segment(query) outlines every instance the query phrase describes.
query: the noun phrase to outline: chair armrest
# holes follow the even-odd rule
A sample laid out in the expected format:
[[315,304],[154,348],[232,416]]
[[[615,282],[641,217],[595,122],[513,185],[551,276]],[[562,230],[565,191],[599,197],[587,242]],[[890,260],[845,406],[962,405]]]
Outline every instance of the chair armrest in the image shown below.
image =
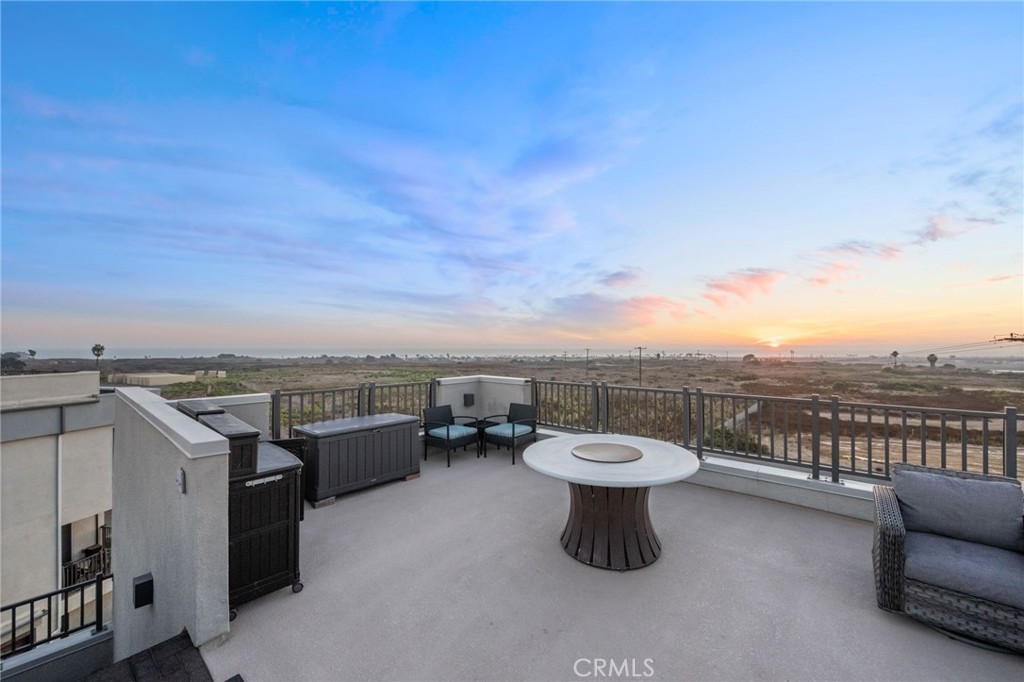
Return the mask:
[[453,415],[453,420],[464,419],[474,421],[478,418],[475,417],[466,415],[455,415],[454,417]]
[[900,511],[897,496],[890,486],[874,486],[875,517],[872,553],[877,602],[879,607],[885,610],[902,612],[904,603],[904,575],[905,553],[904,544],[906,532]]
[[424,422],[423,428],[425,433],[426,433],[434,428],[443,426],[444,427],[450,426],[450,424],[445,422]]
[[497,415],[492,415],[481,418],[481,421],[485,421],[490,420],[496,418],[504,418],[507,422],[508,418],[508,414],[495,414]]

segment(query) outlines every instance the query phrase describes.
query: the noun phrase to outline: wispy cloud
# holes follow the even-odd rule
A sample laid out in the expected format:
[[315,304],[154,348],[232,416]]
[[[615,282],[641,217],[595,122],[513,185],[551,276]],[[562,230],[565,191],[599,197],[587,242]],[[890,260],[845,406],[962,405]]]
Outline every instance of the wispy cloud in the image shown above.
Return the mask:
[[179,52],[183,60],[189,65],[195,67],[200,67],[212,65],[216,60],[215,54],[199,46],[183,46],[179,48]]
[[804,279],[818,286],[828,286],[850,278],[856,272],[857,268],[851,264],[840,261],[836,261],[814,272]]
[[738,299],[744,301],[751,301],[756,291],[767,294],[771,292],[775,284],[784,277],[784,273],[775,270],[760,268],[750,268],[730,273],[722,278],[713,280],[706,284],[703,297],[720,307],[724,307]]
[[587,336],[641,329],[653,325],[663,315],[677,321],[683,320],[687,312],[685,304],[663,296],[642,296],[621,298],[595,293],[587,293],[553,298],[530,324],[537,327],[559,329]]
[[628,267],[621,270],[609,273],[600,278],[599,282],[605,286],[614,287],[621,287],[636,283],[640,276],[641,272],[640,268]]
[[824,251],[842,255],[848,255],[861,257],[874,256],[889,260],[897,258],[901,253],[901,247],[893,243],[885,243],[851,239],[827,248]]

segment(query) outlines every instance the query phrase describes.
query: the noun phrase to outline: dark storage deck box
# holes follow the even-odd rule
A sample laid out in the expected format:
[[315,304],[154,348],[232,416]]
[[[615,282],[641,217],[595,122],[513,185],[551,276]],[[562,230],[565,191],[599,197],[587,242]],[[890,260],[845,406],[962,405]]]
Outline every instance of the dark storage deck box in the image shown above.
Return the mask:
[[305,437],[307,442],[304,478],[306,498],[315,505],[337,495],[419,473],[420,468],[416,445],[419,439],[419,420],[415,417],[398,414],[382,414],[341,419],[308,424],[293,428],[293,433]]
[[289,585],[296,591],[302,590],[299,568],[299,524],[302,501],[301,486],[301,461],[279,446],[266,442],[259,442],[255,470],[247,475],[230,477],[229,484],[229,602],[231,610],[242,603]]

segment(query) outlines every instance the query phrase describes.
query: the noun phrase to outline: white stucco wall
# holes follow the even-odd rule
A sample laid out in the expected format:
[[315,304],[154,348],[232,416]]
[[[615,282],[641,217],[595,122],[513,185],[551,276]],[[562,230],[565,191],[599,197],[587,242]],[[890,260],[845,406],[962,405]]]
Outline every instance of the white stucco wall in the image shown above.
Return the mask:
[[[480,375],[476,376],[444,378],[437,382],[436,405],[452,404],[454,414],[481,418],[492,415],[507,413],[511,402],[531,404],[531,385],[528,379]],[[467,392],[474,394],[474,406],[464,407],[464,396]]]
[[4,443],[0,450],[0,535],[3,541],[0,556],[0,603],[7,604],[51,591],[57,587],[58,536],[57,483],[57,436],[47,436]]
[[96,396],[99,392],[99,373],[95,371],[69,373],[28,375],[13,375],[0,378],[0,405],[4,408],[34,406],[38,404],[55,404],[72,402],[77,399],[86,399]]
[[62,497],[61,524],[66,524],[103,513],[112,507],[112,483],[111,464],[113,445],[113,432],[110,426],[66,433],[62,437]]
[[[115,661],[124,658],[186,630],[197,646],[228,632],[228,440],[176,410],[159,397],[139,388],[118,389],[113,464],[113,565],[116,586],[114,603]],[[133,579],[148,573],[154,577],[154,604],[140,608],[133,607]],[[181,494],[176,481],[180,470],[185,472],[186,492]]]

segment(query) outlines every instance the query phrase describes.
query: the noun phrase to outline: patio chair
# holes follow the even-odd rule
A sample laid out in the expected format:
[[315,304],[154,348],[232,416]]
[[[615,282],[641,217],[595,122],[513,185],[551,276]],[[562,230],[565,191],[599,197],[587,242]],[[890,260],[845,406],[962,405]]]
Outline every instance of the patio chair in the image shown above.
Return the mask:
[[470,444],[475,444],[479,447],[479,433],[475,427],[457,424],[455,420],[462,419],[476,420],[474,417],[460,416],[454,416],[451,405],[446,405],[424,409],[424,460],[427,460],[427,450],[429,446],[444,447],[446,451],[447,464],[450,468],[450,455],[452,450],[461,446],[464,450]]
[[505,422],[487,427],[484,431],[484,455],[486,456],[487,443],[493,443],[499,446],[508,446],[512,452],[512,464],[515,465],[515,449],[519,443],[536,441],[537,436],[536,432],[537,408],[533,405],[511,403],[508,414],[485,417],[483,421],[490,421],[494,419],[503,418]]
[[892,486],[874,486],[876,513],[872,553],[878,606],[884,610],[906,614],[954,637],[1024,653],[1024,498],[1019,480],[983,474],[929,468],[899,463],[892,467]]

